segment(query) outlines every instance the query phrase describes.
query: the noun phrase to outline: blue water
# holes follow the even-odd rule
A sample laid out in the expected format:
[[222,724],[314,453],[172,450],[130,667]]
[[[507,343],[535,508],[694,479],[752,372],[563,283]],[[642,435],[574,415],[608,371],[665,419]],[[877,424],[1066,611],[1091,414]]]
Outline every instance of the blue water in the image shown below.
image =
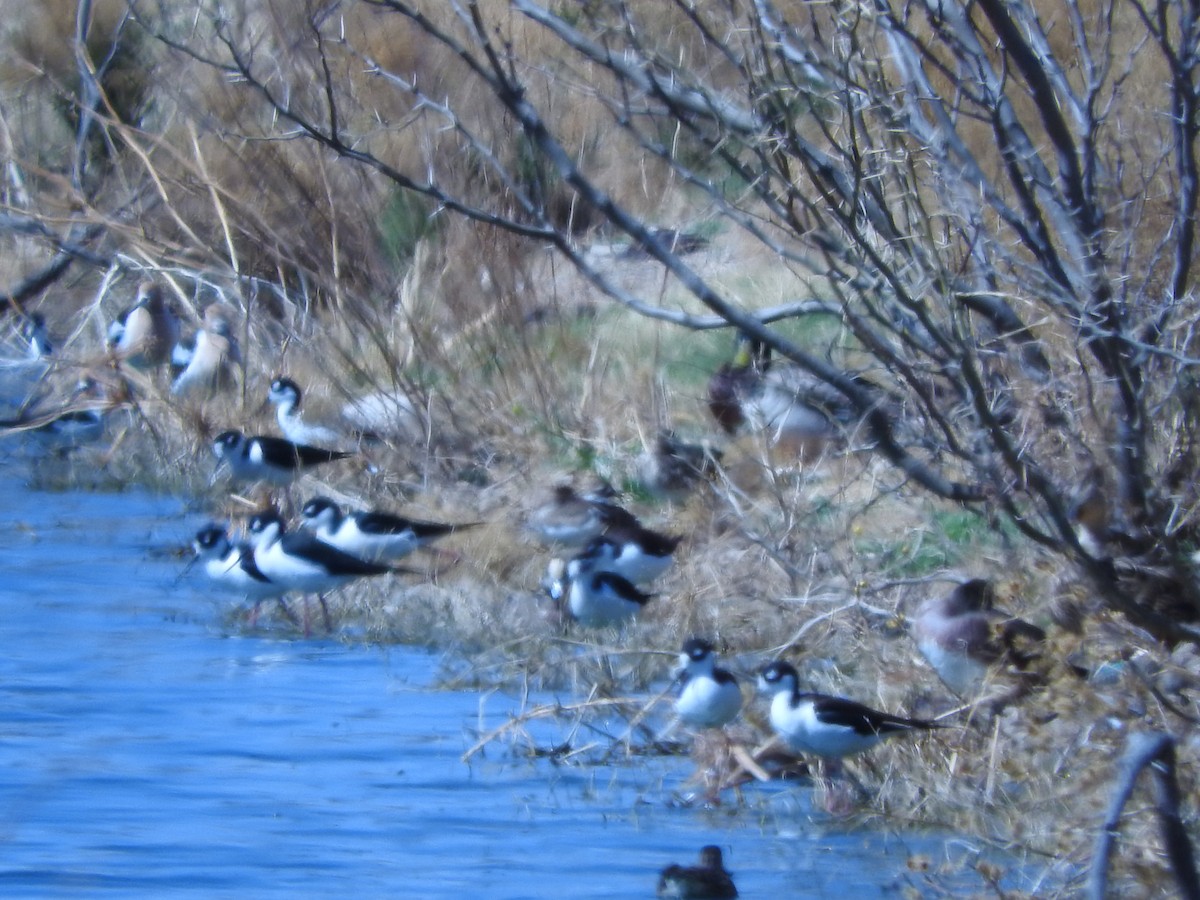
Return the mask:
[[8,512],[0,536],[0,894],[13,897],[179,895],[261,897],[378,896],[516,898],[653,896],[659,868],[673,861],[690,863],[705,842],[722,845],[743,897],[878,896],[921,881],[905,869],[909,853],[969,858],[970,849],[954,841],[842,831],[811,820],[803,789],[789,786],[750,787],[755,796],[749,807],[703,811],[670,802],[691,767],[683,758],[640,759],[620,766],[562,766],[518,757],[499,744],[468,765],[461,760],[482,727],[495,727],[518,705],[513,698],[434,689],[440,659],[420,650],[277,638],[233,629],[224,607],[179,573],[184,563],[163,551],[184,542],[201,521],[177,500],[143,494],[38,493],[0,477],[0,498]]

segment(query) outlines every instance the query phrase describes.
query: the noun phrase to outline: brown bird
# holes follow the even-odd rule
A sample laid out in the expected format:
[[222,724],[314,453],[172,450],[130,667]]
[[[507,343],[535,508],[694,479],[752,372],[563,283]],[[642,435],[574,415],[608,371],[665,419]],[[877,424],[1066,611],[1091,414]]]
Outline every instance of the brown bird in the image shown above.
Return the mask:
[[1023,669],[1034,658],[1022,646],[1041,642],[1046,637],[1043,630],[1023,620],[1012,617],[994,608],[994,587],[986,579],[970,579],[943,596],[928,598],[921,604],[913,621],[913,635],[919,650],[949,689],[963,698],[974,695],[982,688],[989,674],[1002,662],[1010,662]]
[[565,547],[582,547],[614,525],[640,525],[635,516],[619,506],[599,496],[578,494],[570,484],[555,485],[548,501],[531,512],[526,521],[526,527],[547,544]]
[[745,431],[761,433],[772,447],[801,458],[812,458],[860,416],[843,394],[795,365],[774,365],[768,346],[739,331],[734,359],[723,364],[710,379],[708,387],[708,407],[715,420],[730,435]]
[[228,389],[236,384],[236,369],[242,365],[239,343],[233,333],[230,312],[220,304],[214,302],[205,309],[202,327],[195,336],[195,345],[183,369],[172,382],[171,393],[177,397],[211,397],[219,391]]
[[683,500],[698,483],[714,474],[722,457],[722,452],[718,449],[703,445],[684,442],[672,430],[661,430],[652,445],[637,460],[638,479],[644,488],[657,497],[674,500]]
[[109,331],[109,344],[116,356],[136,368],[155,368],[168,362],[180,336],[179,320],[170,303],[165,297],[160,286],[150,281],[143,281],[138,287],[135,303],[114,322]]

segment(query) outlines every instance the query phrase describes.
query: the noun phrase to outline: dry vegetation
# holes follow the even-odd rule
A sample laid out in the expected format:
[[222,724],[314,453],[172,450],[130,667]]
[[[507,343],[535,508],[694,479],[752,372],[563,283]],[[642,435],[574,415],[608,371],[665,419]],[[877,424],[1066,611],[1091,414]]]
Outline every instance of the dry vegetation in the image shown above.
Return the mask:
[[[940,824],[1009,848],[1048,873],[1047,891],[1077,889],[1130,731],[1159,728],[1176,735],[1185,796],[1197,797],[1200,658],[1191,644],[1168,646],[1096,605],[1075,570],[988,514],[930,499],[868,449],[861,433],[816,462],[776,459],[754,438],[723,442],[704,408],[705,381],[730,348],[726,331],[692,333],[621,310],[553,253],[508,232],[456,217],[307,141],[299,140],[231,78],[172,52],[126,22],[84,172],[72,180],[79,81],[72,43],[76,3],[6,1],[2,114],[6,210],[68,213],[105,228],[90,250],[103,265],[77,266],[25,306],[45,313],[63,349],[51,376],[72,381],[82,368],[123,378],[103,352],[103,328],[146,274],[163,282],[193,322],[207,303],[222,299],[238,308],[246,366],[243,391],[201,403],[174,404],[163,380],[136,378],[103,448],[34,472],[45,483],[118,488],[133,481],[195,496],[216,515],[246,511],[211,475],[210,438],[225,427],[275,433],[261,402],[271,377],[287,371],[308,390],[305,406],[333,405],[370,390],[404,390],[429,414],[426,438],[377,444],[320,480],[322,492],[436,519],[485,522],[447,544],[458,559],[430,558],[431,580],[348,591],[338,607],[348,637],[449,647],[471,665],[446,673],[454,684],[552,687],[591,700],[653,695],[662,686],[671,653],[690,634],[711,635],[745,672],[780,653],[797,661],[811,686],[912,715],[938,715],[958,706],[917,655],[903,621],[921,600],[959,574],[996,579],[1007,608],[1050,629],[1034,690],[993,716],[986,705],[949,716],[954,726],[926,742],[885,747],[859,765],[873,792],[871,812],[896,823]],[[644,617],[621,634],[588,635],[561,628],[537,588],[548,557],[520,531],[521,518],[554,481],[596,474],[623,488],[629,505],[652,527],[686,535],[679,558]],[[707,226],[712,243],[693,265],[749,308],[764,308],[823,289],[813,277],[781,265],[652,160],[638,159],[602,109],[558,88],[563,83],[606,77],[557,60],[544,34],[493,1],[481,5],[522,40],[521,57],[542,61],[542,105],[613,196],[658,224]],[[460,188],[504,195],[503,185],[483,183],[458,139],[348,55],[332,77],[348,99],[346,128],[364,148],[404,169],[432,155],[460,152],[447,170]],[[506,148],[512,123],[488,96],[457,80],[444,51],[364,4],[345,9],[343,39],[386,71],[407,73]],[[688,436],[726,444],[725,470],[682,503],[654,502],[637,484],[637,456],[664,424]],[[244,3],[235,30],[278,69],[267,82],[283,86],[315,61],[305,2]],[[1157,896],[1169,882],[1149,809],[1129,815],[1115,868],[1122,896]],[[601,266],[607,276],[666,307],[696,310],[696,303],[654,263],[612,253]],[[3,236],[2,284],[13,285],[45,266],[55,248],[11,230]],[[93,62],[105,58],[126,4],[96,2],[88,49]],[[536,171],[559,199],[550,204],[593,247],[608,247],[560,183]],[[814,320],[792,327],[795,340],[853,351],[854,343],[836,320]],[[1138,121],[1129,159],[1153,166],[1153,129]],[[679,57],[720,70],[697,46],[678,46]],[[311,95],[294,98],[319,114],[321,85],[305,77]]]

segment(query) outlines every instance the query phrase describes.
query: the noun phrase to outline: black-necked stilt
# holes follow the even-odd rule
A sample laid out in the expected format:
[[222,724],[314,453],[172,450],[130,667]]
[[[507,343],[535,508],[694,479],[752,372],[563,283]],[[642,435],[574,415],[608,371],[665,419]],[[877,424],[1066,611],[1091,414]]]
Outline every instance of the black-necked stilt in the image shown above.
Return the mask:
[[317,497],[309,500],[302,508],[300,514],[318,539],[356,557],[366,560],[396,560],[459,530],[474,527],[479,523],[445,524],[412,519],[380,511],[354,511],[343,513],[337,504],[325,497]]
[[263,482],[280,486],[288,485],[310,467],[349,457],[352,453],[297,444],[282,438],[263,436],[247,437],[237,430],[222,432],[213,442],[213,451],[218,459],[218,465],[225,463],[236,480],[247,482]]
[[710,845],[701,848],[698,865],[689,867],[673,864],[661,871],[656,895],[661,898],[677,898],[681,900],[730,900],[739,896],[730,873],[724,869],[722,853],[719,847]]
[[665,535],[634,523],[609,526],[602,535],[592,539],[576,558],[585,562],[592,570],[612,572],[635,584],[643,584],[655,580],[669,568],[682,537]]
[[89,376],[78,383],[70,399],[64,405],[27,410],[16,418],[0,420],[0,436],[20,436],[30,440],[29,452],[37,454],[60,454],[99,440],[104,433],[105,415],[112,405],[99,384]]
[[283,520],[276,512],[268,511],[252,516],[248,526],[255,564],[266,577],[289,590],[304,594],[316,594],[321,604],[327,628],[331,630],[332,624],[324,594],[359,579],[387,574],[412,574],[410,570],[358,559],[303,532],[290,533],[285,531]]
[[176,376],[171,387],[171,394],[177,397],[211,397],[219,391],[232,387],[236,382],[236,369],[242,365],[239,345],[233,331],[230,312],[219,303],[212,303],[205,309],[202,326],[195,335],[195,344],[182,362],[182,369]]
[[330,425],[307,420],[301,412],[302,392],[296,382],[287,377],[277,377],[270,385],[267,399],[276,409],[276,418],[281,431],[286,438],[294,443],[310,445],[338,445],[345,441],[346,435]]
[[588,561],[576,558],[564,563],[560,560],[557,572],[553,566],[548,576],[548,588],[551,598],[560,602],[575,620],[585,627],[603,627],[623,623],[639,612],[653,596],[639,590],[635,585],[615,573],[595,570]]
[[109,343],[118,358],[137,368],[153,368],[169,362],[173,349],[180,339],[180,322],[171,304],[164,295],[161,287],[151,281],[143,281],[138,287],[134,304],[113,323],[109,330]]
[[798,752],[833,759],[862,752],[873,747],[889,736],[929,730],[938,726],[931,722],[905,718],[878,711],[851,700],[828,695],[800,691],[797,671],[791,664],[776,661],[761,669],[758,680],[759,689],[772,693],[769,717],[772,727],[790,748]]
[[270,599],[284,595],[288,589],[271,580],[259,569],[254,560],[253,549],[248,543],[235,544],[230,540],[226,528],[216,525],[209,525],[197,532],[193,544],[198,562],[203,564],[204,570],[209,579],[223,589],[251,600]]
[[580,495],[569,484],[559,484],[553,488],[549,500],[531,512],[526,522],[526,527],[545,543],[563,547],[582,547],[609,528],[619,524],[639,524],[633,515],[621,507],[602,497]]
[[743,699],[737,680],[730,672],[716,666],[715,648],[709,642],[699,638],[691,638],[684,643],[679,657],[681,689],[674,708],[684,724],[697,729],[720,728],[734,720],[741,710]]
[[248,525],[256,565],[268,578],[296,592],[322,594],[360,578],[389,574],[412,573],[408,570],[357,558],[304,532],[286,532],[281,516],[273,512],[255,514]]
[[192,543],[196,553],[195,562],[201,562],[209,579],[220,588],[252,602],[251,620],[257,617],[259,605],[263,600],[276,599],[283,614],[296,625],[299,621],[288,606],[285,599],[287,588],[274,582],[261,572],[254,560],[253,547],[248,543],[231,541],[225,528],[218,525],[210,525],[198,531]]

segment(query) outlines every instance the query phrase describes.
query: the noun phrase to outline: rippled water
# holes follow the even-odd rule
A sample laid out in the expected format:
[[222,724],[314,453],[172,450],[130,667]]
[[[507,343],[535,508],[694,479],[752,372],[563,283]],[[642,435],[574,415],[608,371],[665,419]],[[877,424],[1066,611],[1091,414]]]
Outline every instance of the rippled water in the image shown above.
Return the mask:
[[501,696],[432,690],[438,659],[420,651],[228,633],[219,605],[178,575],[182,564],[161,551],[184,542],[200,522],[179,501],[132,492],[117,495],[32,493],[11,478],[0,478],[0,497],[8,512],[0,541],[0,890],[5,896],[164,895],[481,897],[652,897],[659,868],[672,861],[690,862],[705,842],[722,845],[743,897],[874,896],[919,877],[905,874],[909,853],[964,857],[965,846],[927,837],[904,839],[815,825],[796,787],[753,788],[774,801],[739,811],[689,809],[669,802],[690,768],[686,759],[649,759],[612,767],[565,767],[508,756],[500,746],[469,766],[460,760],[480,727],[500,724],[517,703]]

